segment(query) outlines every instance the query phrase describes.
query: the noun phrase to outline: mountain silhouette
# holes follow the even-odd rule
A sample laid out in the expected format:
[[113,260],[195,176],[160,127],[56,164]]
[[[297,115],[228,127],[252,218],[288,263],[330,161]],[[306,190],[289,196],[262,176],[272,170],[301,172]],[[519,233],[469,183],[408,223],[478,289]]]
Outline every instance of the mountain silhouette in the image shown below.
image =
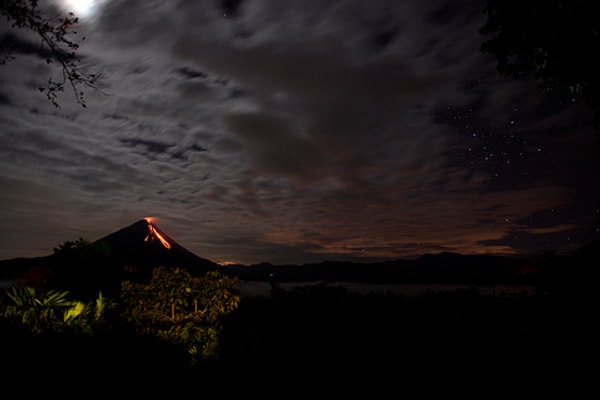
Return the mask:
[[99,239],[93,243],[104,244],[109,248],[111,260],[132,268],[151,269],[158,266],[177,267],[187,267],[191,273],[203,274],[209,270],[219,268],[218,264],[210,260],[200,257],[183,247],[168,235],[157,227],[151,218],[145,218]]
[[48,284],[53,287],[64,289],[86,296],[96,296],[99,289],[106,293],[117,293],[123,280],[141,281],[150,277],[153,269],[159,266],[186,268],[193,276],[203,276],[207,271],[220,269],[220,265],[210,260],[198,256],[185,248],[156,226],[151,218],[145,218],[90,243],[86,241],[68,242],[54,249],[53,255],[31,258],[18,258],[0,261],[0,280],[5,287],[13,283],[30,284]]
[[553,255],[522,257],[483,255],[464,255],[456,253],[425,254],[415,259],[400,259],[369,263],[334,261],[324,261],[319,263],[274,265],[269,263],[250,265],[235,264],[224,266],[197,255],[183,247],[155,224],[152,218],[143,218],[132,224],[107,235],[89,244],[83,254],[70,242],[71,247],[54,249],[54,254],[42,257],[0,260],[0,283],[5,287],[15,282],[28,283],[49,283],[65,288],[80,288],[88,293],[108,287],[117,292],[122,280],[141,280],[149,277],[153,269],[159,266],[186,268],[193,276],[202,276],[210,270],[216,270],[229,276],[248,281],[294,281],[298,282],[317,281],[345,281],[371,283],[461,283],[484,284],[536,284],[540,282],[547,286],[562,286],[568,280],[575,287],[583,281],[597,282],[599,274],[596,267],[600,252],[600,241],[595,241],[583,246],[573,254],[561,256]]

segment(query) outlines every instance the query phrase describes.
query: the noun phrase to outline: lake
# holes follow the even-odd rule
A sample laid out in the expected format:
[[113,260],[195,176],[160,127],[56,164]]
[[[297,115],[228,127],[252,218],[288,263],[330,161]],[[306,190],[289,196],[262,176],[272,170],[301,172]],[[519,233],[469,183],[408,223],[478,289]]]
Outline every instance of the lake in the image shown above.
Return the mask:
[[[327,284],[332,287],[344,287],[350,292],[365,294],[384,294],[389,292],[407,297],[419,295],[428,292],[437,292],[454,291],[460,289],[477,288],[482,295],[505,295],[534,294],[535,287],[528,285],[493,285],[453,284],[391,284],[369,283],[345,282],[334,282]],[[271,292],[272,287],[270,283],[265,281],[245,281],[239,280],[238,286],[241,297],[247,297],[258,296],[269,297]],[[315,286],[325,282],[280,282],[276,283],[278,287],[289,290],[309,286]]]

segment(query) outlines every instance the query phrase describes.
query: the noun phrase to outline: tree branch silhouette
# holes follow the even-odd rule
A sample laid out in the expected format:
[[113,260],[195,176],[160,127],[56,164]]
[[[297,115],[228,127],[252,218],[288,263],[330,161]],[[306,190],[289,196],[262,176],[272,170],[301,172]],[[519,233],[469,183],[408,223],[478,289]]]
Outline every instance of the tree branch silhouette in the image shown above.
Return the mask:
[[484,9],[487,20],[478,33],[489,37],[480,46],[480,52],[494,55],[497,62],[497,71],[503,76],[515,79],[519,79],[532,74],[537,82],[539,90],[543,92],[565,92],[580,95],[595,113],[595,129],[600,130],[600,60],[597,56],[597,51],[600,47],[600,22],[590,1],[580,0],[563,1],[559,0],[536,1],[530,0],[489,0]]
[[[47,98],[55,107],[60,108],[58,101],[58,95],[65,90],[66,85],[70,86],[76,98],[77,103],[86,108],[83,91],[79,90],[80,85],[87,86],[95,91],[103,93],[96,84],[101,77],[101,73],[87,73],[81,66],[81,60],[76,53],[80,46],[79,42],[72,37],[79,33],[74,29],[78,22],[78,18],[71,11],[65,16],[57,16],[50,18],[43,16],[38,7],[38,0],[3,0],[0,6],[0,13],[7,18],[14,28],[28,29],[36,33],[40,38],[42,47],[47,47],[50,51],[52,56],[47,58],[46,63],[51,64],[57,61],[62,69],[62,80],[56,80],[50,77],[46,87],[39,87],[39,91],[46,94]],[[2,64],[15,58],[11,49],[6,50]],[[86,39],[82,36],[81,41]]]

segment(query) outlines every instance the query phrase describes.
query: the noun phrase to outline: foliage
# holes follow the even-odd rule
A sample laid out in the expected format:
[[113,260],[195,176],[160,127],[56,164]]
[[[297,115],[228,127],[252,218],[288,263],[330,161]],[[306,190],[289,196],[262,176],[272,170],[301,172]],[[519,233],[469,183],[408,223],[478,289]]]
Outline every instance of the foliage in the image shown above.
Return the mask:
[[600,48],[600,21],[597,17],[592,2],[581,0],[562,1],[558,0],[544,1],[524,0],[490,0],[484,10],[488,20],[479,32],[491,37],[482,43],[480,51],[494,55],[497,61],[497,69],[500,74],[507,77],[517,79],[533,74],[541,91],[569,92],[581,95],[596,114],[596,123],[600,125],[600,82],[598,75],[600,63],[595,51]]
[[93,243],[83,238],[80,238],[75,241],[67,241],[59,245],[53,249],[53,254],[58,256],[71,257],[82,259],[86,259],[107,258],[110,254],[110,248],[106,243],[101,241]]
[[89,242],[85,239],[81,238],[75,241],[68,241],[54,248],[54,252],[52,256],[53,270],[53,275],[45,281],[54,288],[68,289],[74,295],[87,301],[93,299],[100,290],[112,297],[117,297],[122,278],[120,269],[111,267],[112,253],[110,246],[104,241]]
[[13,286],[10,291],[6,291],[6,299],[10,304],[2,304],[0,311],[0,317],[6,319],[15,329],[34,334],[55,333],[93,334],[94,329],[105,323],[105,315],[108,310],[115,307],[115,303],[99,294],[95,301],[87,303],[81,301],[69,299],[69,291],[47,290],[49,291],[39,290],[30,286]]
[[[55,107],[60,108],[57,100],[58,94],[64,91],[67,82],[71,87],[78,103],[86,108],[83,92],[78,89],[78,85],[84,85],[98,91],[97,82],[100,77],[100,73],[87,73],[80,67],[81,60],[76,53],[80,45],[78,41],[72,37],[78,34],[74,29],[78,22],[78,18],[73,13],[69,13],[65,16],[61,16],[50,18],[42,15],[38,6],[38,0],[3,0],[0,4],[0,14],[5,17],[11,23],[13,28],[28,29],[39,36],[42,47],[47,47],[53,56],[46,59],[47,64],[51,64],[57,61],[62,69],[62,80],[55,80],[51,77],[48,81],[47,86],[39,88],[40,92],[45,92],[48,99]],[[4,55],[3,63],[14,58],[11,49]],[[81,41],[86,39],[82,36]]]
[[236,310],[240,302],[240,297],[234,293],[236,288],[237,278],[231,278],[216,271],[209,271],[202,278],[194,277],[184,268],[167,268],[163,266],[154,269],[151,280],[146,283],[123,282],[121,296],[125,310],[123,314],[139,333],[153,335],[173,344],[184,347],[189,354],[191,363],[196,363],[199,358],[209,359],[218,357],[218,347],[219,337],[222,327],[222,318]]

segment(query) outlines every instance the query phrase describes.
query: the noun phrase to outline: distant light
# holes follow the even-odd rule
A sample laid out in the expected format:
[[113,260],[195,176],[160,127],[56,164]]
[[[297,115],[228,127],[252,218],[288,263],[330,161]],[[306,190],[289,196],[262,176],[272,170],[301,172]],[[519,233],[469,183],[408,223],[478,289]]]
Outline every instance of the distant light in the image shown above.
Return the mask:
[[68,12],[72,12],[77,17],[81,17],[83,18],[92,16],[96,12],[97,6],[102,0],[62,0],[62,7]]

